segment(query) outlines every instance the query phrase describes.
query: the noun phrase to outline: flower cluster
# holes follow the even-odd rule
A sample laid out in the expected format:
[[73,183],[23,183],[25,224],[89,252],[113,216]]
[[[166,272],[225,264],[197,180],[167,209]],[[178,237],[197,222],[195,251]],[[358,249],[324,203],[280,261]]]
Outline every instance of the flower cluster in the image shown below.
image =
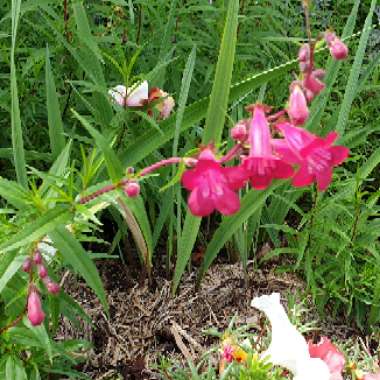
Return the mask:
[[33,282],[33,276],[36,272],[38,278],[41,280],[50,294],[57,295],[60,291],[60,286],[49,277],[47,268],[45,264],[41,253],[39,249],[36,249],[33,253],[32,257],[28,257],[24,262],[22,266],[22,270],[30,275],[30,280],[27,304],[27,315],[29,320],[33,326],[40,325],[44,321],[45,317],[42,307],[39,292],[36,286]]
[[[271,107],[259,103],[246,107],[251,114],[249,118],[238,122],[231,130],[231,137],[237,144],[223,157],[218,160],[212,146],[208,146],[202,149],[194,167],[186,170],[182,177],[182,185],[191,192],[187,203],[192,213],[197,216],[206,216],[216,210],[225,215],[231,215],[238,211],[240,206],[237,191],[249,183],[254,189],[263,190],[269,187],[274,179],[291,179],[292,186],[299,187],[307,186],[315,182],[319,191],[325,191],[332,180],[333,168],[341,164],[349,155],[349,149],[343,146],[333,146],[338,136],[337,132],[332,132],[323,137],[313,134],[302,127],[309,118],[309,104],[325,87],[323,82],[324,70],[314,68],[314,44],[310,43],[301,46],[298,56],[300,71],[300,77],[290,85],[290,95],[286,109],[270,115]],[[343,59],[349,54],[346,46],[333,32],[325,32],[324,37],[334,59]],[[238,165],[225,167],[222,164],[236,157],[240,158]]]

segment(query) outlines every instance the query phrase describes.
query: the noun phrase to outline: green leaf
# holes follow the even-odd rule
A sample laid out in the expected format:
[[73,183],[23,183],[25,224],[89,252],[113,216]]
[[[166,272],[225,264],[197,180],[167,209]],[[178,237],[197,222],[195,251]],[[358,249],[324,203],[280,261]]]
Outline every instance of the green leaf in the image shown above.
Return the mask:
[[52,365],[53,362],[53,355],[51,342],[47,331],[44,324],[42,324],[39,326],[32,326],[28,319],[24,317],[24,323],[30,330],[36,338],[41,344],[41,345],[45,350],[48,356],[49,360],[49,361]]
[[8,252],[5,256],[4,253],[1,257],[0,270],[0,294],[7,284],[13,277],[17,273],[27,256],[26,255],[16,256],[13,252]]
[[366,179],[377,166],[380,162],[380,148],[377,148],[371,155],[358,170],[356,174],[356,176],[359,180],[363,180]]
[[17,208],[20,209],[24,209],[30,206],[30,195],[27,190],[25,190],[22,186],[15,182],[0,177],[0,196]]
[[51,68],[49,54],[49,50],[47,46],[46,51],[46,88],[47,106],[48,120],[50,143],[52,153],[54,158],[58,157],[58,156],[65,147],[65,141],[63,125],[56,88],[53,73]]
[[[228,105],[237,38],[237,33],[239,4],[239,0],[230,0],[227,13],[223,35],[221,43],[214,81],[207,111],[205,126],[202,142],[207,144],[212,142],[218,144],[221,138]],[[188,209],[185,219],[184,226],[178,245],[177,260],[173,281],[172,292],[175,293],[183,273],[190,258],[196,239],[201,222],[201,218],[194,217]]]
[[368,40],[371,30],[372,22],[372,18],[377,1],[378,0],[372,0],[370,10],[366,18],[363,28],[361,36],[359,41],[359,45],[356,53],[354,61],[348,80],[343,101],[340,110],[336,127],[336,131],[341,135],[344,133],[345,129],[349,116],[353,100],[357,92],[358,83],[362,65],[365,53]]
[[224,125],[228,103],[236,48],[238,20],[239,4],[239,0],[230,0],[229,2],[225,25],[214,80],[209,104],[206,117],[205,128],[202,141],[205,144],[212,142],[217,144],[220,141]]
[[90,50],[91,50],[98,60],[104,63],[101,52],[94,38],[91,33],[90,25],[89,25],[87,16],[82,2],[78,1],[73,1],[72,4],[73,12],[77,27],[77,34],[80,40],[87,45]]
[[122,178],[124,170],[122,165],[120,161],[115,153],[112,149],[109,143],[104,136],[93,127],[90,124],[85,118],[80,115],[74,110],[72,110],[75,117],[80,121],[83,126],[90,134],[94,139],[96,144],[103,153],[109,175],[112,181],[116,183]]
[[55,246],[59,251],[63,257],[72,267],[76,271],[84,278],[87,283],[94,291],[102,304],[108,313],[108,307],[104,289],[99,275],[96,266],[82,246],[72,234],[64,227],[59,227],[52,231],[49,235]]
[[10,56],[11,66],[10,78],[11,84],[11,120],[12,138],[13,156],[17,179],[22,186],[27,188],[28,186],[25,157],[20,111],[18,95],[17,81],[15,61],[15,51],[17,31],[20,13],[21,0],[12,0],[12,37],[11,58]]
[[263,191],[259,191],[251,190],[246,194],[242,200],[241,207],[238,213],[230,217],[226,217],[215,232],[212,239],[208,245],[205,253],[204,258],[197,277],[197,284],[199,284],[211,264],[223,246],[233,235],[242,224],[258,210],[260,210],[267,198],[274,190],[282,185],[282,182],[273,183],[270,189]]
[[71,219],[72,215],[70,211],[66,208],[61,207],[57,207],[46,212],[41,216],[25,225],[20,231],[4,242],[0,246],[0,252],[7,252],[31,243],[43,237],[58,226],[67,223]]

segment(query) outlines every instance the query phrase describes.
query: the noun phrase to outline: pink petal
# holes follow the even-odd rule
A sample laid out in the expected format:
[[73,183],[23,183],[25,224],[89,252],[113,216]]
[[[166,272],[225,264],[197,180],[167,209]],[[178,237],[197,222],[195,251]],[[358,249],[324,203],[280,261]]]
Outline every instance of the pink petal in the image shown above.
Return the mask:
[[380,380],[380,369],[377,373],[371,374],[365,374],[363,378],[363,380]]
[[332,145],[336,140],[339,136],[339,135],[336,131],[332,132],[328,133],[329,134],[325,137],[325,141],[326,145]]
[[130,107],[138,107],[143,105],[146,100],[148,100],[149,96],[148,87],[148,83],[147,81],[143,81],[142,83],[137,86],[133,87],[133,86],[128,88],[127,90],[127,94],[126,105]]
[[193,215],[201,217],[207,216],[213,212],[215,208],[214,203],[211,198],[209,193],[205,192],[200,186],[194,189],[191,193],[188,199],[188,205]]
[[327,365],[332,375],[331,379],[337,380],[342,378],[341,374],[345,366],[345,360],[344,356],[330,340],[326,337],[322,337],[318,344],[314,344],[311,342],[308,343],[310,356],[313,358],[319,358],[323,360]]
[[237,190],[243,187],[247,181],[249,176],[247,172],[243,166],[239,165],[240,166],[232,167],[227,167],[223,169],[223,173],[227,180],[228,184],[229,187],[233,190]]
[[296,127],[289,123],[285,122],[286,123],[281,123],[276,126],[282,132],[289,147],[297,155],[302,149],[313,141],[313,140],[318,137],[313,134],[302,128]]
[[199,174],[199,171],[195,169],[191,169],[193,170],[186,170],[183,174],[181,180],[182,185],[188,190],[195,190],[193,189],[200,185],[201,180],[202,180]]
[[266,157],[272,155],[271,136],[268,122],[265,115],[265,112],[262,106],[256,105],[254,108],[252,117],[249,124],[249,136],[250,152],[250,156],[257,157]]
[[291,120],[294,125],[301,125],[305,123],[309,116],[309,110],[307,105],[307,101],[304,93],[300,86],[296,84],[291,91],[289,100],[289,104],[287,112]]
[[257,190],[263,190],[267,188],[268,188],[272,181],[273,177],[270,172],[270,174],[265,175],[261,176],[257,175],[253,175],[251,178],[251,183],[253,188]]
[[335,166],[339,165],[344,161],[345,161],[348,156],[349,156],[350,150],[347,148],[343,146],[333,146],[335,147],[331,147],[329,150],[332,155],[332,164]]
[[332,180],[332,169],[330,168],[322,172],[317,172],[315,173],[317,182],[318,188],[319,191],[323,191],[327,189],[327,188],[330,184]]
[[215,207],[218,211],[224,215],[231,215],[235,213],[239,210],[240,206],[240,201],[238,195],[227,187],[223,187],[223,193],[219,194],[215,197]]
[[276,166],[273,172],[273,177],[279,179],[286,179],[292,177],[294,173],[294,171],[291,165],[287,164],[287,163],[280,160],[279,159],[276,163]]
[[297,156],[289,147],[285,139],[273,139],[272,141],[272,145],[274,149],[275,153],[276,153],[286,162],[290,164],[295,164],[300,162],[300,157]]
[[311,174],[310,174],[308,170],[307,165],[301,165],[300,169],[298,171],[293,178],[292,183],[293,186],[298,187],[302,187],[310,185],[313,181],[315,177]]

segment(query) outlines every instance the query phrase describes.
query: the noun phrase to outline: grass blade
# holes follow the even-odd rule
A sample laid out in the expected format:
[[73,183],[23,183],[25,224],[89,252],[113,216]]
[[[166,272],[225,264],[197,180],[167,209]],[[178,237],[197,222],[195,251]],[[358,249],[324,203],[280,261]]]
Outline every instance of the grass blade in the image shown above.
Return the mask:
[[[224,125],[228,104],[237,38],[237,34],[239,3],[237,0],[230,0],[227,13],[217,66],[209,104],[207,111],[205,127],[202,140],[203,144],[216,143],[220,141]],[[199,230],[201,219],[192,215],[188,209],[186,216],[183,229],[178,246],[177,259],[173,281],[172,292],[175,293],[177,289],[183,273],[190,258],[196,239]]]
[[12,138],[13,156],[17,179],[20,184],[26,188],[28,187],[25,157],[20,111],[17,83],[15,60],[15,50],[17,31],[20,13],[21,0],[12,0],[12,40],[11,55],[10,59],[11,63],[10,77],[11,87],[11,118]]
[[46,92],[47,106],[48,120],[50,143],[52,153],[55,160],[58,156],[65,147],[65,141],[63,125],[55,83],[53,73],[51,67],[49,55],[49,50],[47,46],[46,51]]
[[349,116],[353,100],[357,92],[357,88],[361,69],[372,24],[372,18],[377,0],[372,0],[370,10],[367,16],[359,42],[359,45],[357,50],[352,68],[349,76],[343,101],[340,110],[336,127],[336,131],[341,135],[344,133],[345,129]]

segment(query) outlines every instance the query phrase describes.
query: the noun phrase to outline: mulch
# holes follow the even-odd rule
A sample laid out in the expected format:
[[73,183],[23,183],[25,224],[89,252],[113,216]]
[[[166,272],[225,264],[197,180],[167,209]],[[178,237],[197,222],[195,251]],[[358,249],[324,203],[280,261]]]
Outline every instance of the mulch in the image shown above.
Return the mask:
[[[73,278],[65,283],[70,284],[65,290],[75,298],[94,322],[93,328],[84,322],[82,329],[74,328],[68,320],[64,320],[59,338],[84,338],[92,342],[93,347],[87,356],[87,361],[81,370],[95,380],[126,379],[158,379],[154,368],[163,355],[184,362],[186,358],[197,361],[218,339],[204,333],[206,329],[217,328],[220,332],[227,328],[233,317],[237,326],[248,324],[254,328],[259,326],[260,314],[249,305],[254,296],[278,291],[285,297],[288,292],[301,295],[305,290],[305,284],[296,275],[287,273],[276,273],[276,267],[272,265],[264,269],[248,270],[248,279],[243,280],[244,276],[240,264],[217,264],[212,266],[205,277],[200,290],[194,290],[196,272],[187,274],[181,284],[177,296],[171,296],[170,282],[156,273],[154,287],[148,286],[147,281],[142,283],[130,277],[130,274],[119,260],[108,260],[103,262],[99,268],[105,285],[110,311],[109,320],[98,300],[85,284]],[[344,325],[338,326],[332,321],[325,321],[323,331],[327,336],[336,335],[345,336],[355,334],[353,330]]]

